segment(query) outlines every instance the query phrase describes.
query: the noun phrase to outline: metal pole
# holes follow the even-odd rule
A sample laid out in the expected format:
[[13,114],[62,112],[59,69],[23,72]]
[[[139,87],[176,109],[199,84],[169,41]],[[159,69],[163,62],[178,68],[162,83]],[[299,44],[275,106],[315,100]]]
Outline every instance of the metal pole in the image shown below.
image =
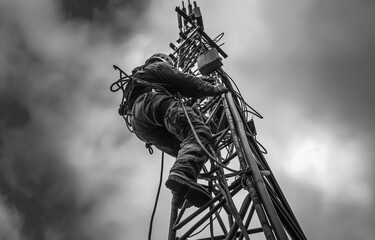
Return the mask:
[[235,121],[237,124],[238,137],[239,136],[243,151],[246,157],[246,159],[251,169],[252,176],[255,183],[256,188],[261,199],[275,233],[276,237],[281,240],[289,240],[279,218],[270,198],[266,189],[264,181],[261,175],[255,159],[250,148],[245,131],[242,120],[240,116],[234,103],[233,98],[231,92],[227,92],[225,95],[227,103]]
[[[251,202],[251,198],[250,195],[247,195],[242,204],[241,208],[239,212],[241,219],[244,219],[246,213]],[[236,224],[231,226],[233,227],[230,230],[230,231],[225,239],[225,240],[229,240],[233,239],[233,238],[237,232],[238,228],[238,225]],[[241,232],[242,234],[243,237],[243,232]],[[245,225],[245,229],[247,229],[246,227]],[[246,236],[248,236],[247,233]]]
[[176,199],[174,195],[173,196],[171,206],[170,222],[169,227],[169,233],[168,240],[175,240],[176,238],[176,232],[177,231],[173,230],[173,226],[177,218],[178,212],[178,208],[176,204],[175,205]]
[[253,205],[258,215],[259,221],[262,227],[262,228],[267,240],[275,240],[275,237],[269,224],[267,220],[267,218],[263,208],[262,207],[261,202],[256,191],[252,182],[251,181],[250,176],[242,176],[245,178],[246,186],[246,190],[248,190],[251,197],[253,201]]

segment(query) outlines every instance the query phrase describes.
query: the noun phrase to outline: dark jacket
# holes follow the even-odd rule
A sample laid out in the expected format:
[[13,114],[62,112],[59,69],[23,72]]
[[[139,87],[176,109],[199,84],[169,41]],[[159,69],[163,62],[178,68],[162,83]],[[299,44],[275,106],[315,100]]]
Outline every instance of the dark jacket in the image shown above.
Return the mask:
[[[156,62],[140,68],[133,76],[134,77],[140,79],[149,83],[158,84],[167,90],[172,95],[178,92],[182,95],[186,97],[197,98],[201,98],[213,95],[216,95],[220,93],[220,90],[209,82],[203,80],[199,77],[194,76],[189,74],[183,73],[174,67],[164,62]],[[143,93],[151,91],[152,87],[142,86],[136,85],[132,91],[128,100],[132,102],[139,96]]]

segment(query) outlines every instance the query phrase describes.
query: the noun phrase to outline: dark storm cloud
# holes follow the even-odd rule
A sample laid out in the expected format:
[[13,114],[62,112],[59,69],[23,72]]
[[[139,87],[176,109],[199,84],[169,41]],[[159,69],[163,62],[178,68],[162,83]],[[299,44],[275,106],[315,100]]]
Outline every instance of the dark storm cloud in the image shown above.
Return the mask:
[[[375,129],[373,125],[375,118],[374,97],[375,79],[375,14],[375,4],[371,1],[322,1],[284,1],[277,3],[270,1],[263,3],[262,10],[275,48],[266,63],[272,63],[272,77],[269,81],[273,99],[283,99],[284,104],[298,110],[297,119],[288,119],[298,123],[290,130],[299,131],[301,136],[314,136],[314,129],[318,129],[323,134],[317,139],[324,144],[324,135],[328,135],[333,142],[327,146],[338,146],[329,150],[329,175],[305,180],[314,182],[324,188],[332,185],[330,175],[339,177],[342,188],[332,200],[321,192],[304,184],[298,192],[300,196],[310,196],[306,200],[295,203],[295,208],[303,214],[301,218],[305,225],[306,233],[313,239],[368,239],[375,235],[374,230],[370,223],[375,222],[374,207],[374,189],[375,179],[370,169],[374,169],[375,153],[373,149],[375,142]],[[343,183],[349,179],[351,184],[357,184],[353,192],[349,190],[350,186]],[[276,108],[281,108],[285,115],[289,113],[279,101]],[[346,148],[352,144],[358,145],[359,149]],[[354,163],[352,167],[345,167],[348,162]],[[303,129],[297,125],[309,126]],[[294,186],[291,182],[285,187]],[[362,186],[366,190],[357,190]],[[315,203],[306,206],[306,202]],[[344,195],[348,190],[351,195]],[[331,193],[338,189],[331,189]],[[299,144],[294,143],[297,149]]]
[[317,1],[313,2],[311,11],[306,20],[312,23],[308,31],[307,39],[310,39],[312,54],[314,58],[317,75],[316,80],[316,84],[323,95],[327,96],[333,105],[328,110],[338,113],[342,120],[353,123],[367,132],[372,125],[372,119],[375,119],[375,109],[370,106],[374,99],[372,92],[375,87],[375,82],[371,80],[375,77],[375,70],[373,66],[375,65],[375,27],[373,23],[375,21],[375,17],[373,13],[375,9],[375,4],[370,1],[358,1],[354,3],[350,1]]
[[15,127],[24,126],[29,121],[30,115],[29,111],[22,105],[18,102],[11,98],[12,97],[6,96],[6,92],[0,92],[0,126],[1,128],[10,127]]
[[[17,236],[21,239],[35,240],[52,239],[113,239],[116,229],[106,230],[105,226],[91,225],[93,215],[98,209],[98,205],[105,197],[99,189],[100,195],[85,195],[80,187],[82,170],[71,165],[84,159],[69,159],[80,154],[71,154],[67,148],[67,141],[75,138],[74,132],[79,132],[80,121],[85,119],[84,114],[95,115],[109,102],[114,103],[105,93],[109,91],[109,83],[101,79],[99,67],[106,64],[105,69],[109,69],[112,63],[108,59],[116,49],[115,43],[119,36],[123,39],[129,36],[136,23],[136,16],[140,17],[147,6],[147,1],[59,1],[63,6],[54,5],[48,1],[36,1],[28,3],[21,1],[0,1],[0,95],[0,210],[7,215],[6,219],[14,219],[7,230],[0,233],[0,238],[13,239]],[[108,135],[90,130],[90,134],[98,134],[92,142],[98,142],[99,137],[104,139]],[[90,139],[84,128],[77,137]],[[119,132],[112,126],[105,129],[110,132]],[[78,151],[85,152],[86,141]],[[105,193],[109,194],[115,189],[107,187]],[[123,143],[125,139],[120,137],[114,140]],[[97,143],[95,147],[99,148],[103,145]],[[109,44],[101,41],[108,40]],[[63,8],[65,12],[59,12]]]
[[110,39],[119,41],[126,37],[131,36],[133,28],[138,23],[130,19],[137,19],[137,21],[141,20],[140,18],[143,14],[144,10],[149,6],[149,0],[70,0],[56,0],[62,10],[62,14],[63,18],[69,21],[82,24],[88,24],[95,35],[110,35]]
[[77,19],[83,19],[93,21],[103,20],[106,21],[114,21],[115,16],[114,15],[116,10],[123,9],[127,7],[130,7],[138,13],[141,14],[143,10],[147,7],[149,1],[125,0],[127,1],[115,0],[56,0],[61,4],[63,8],[64,13],[68,18]]
[[[42,141],[47,141],[45,134],[41,134],[40,129],[33,129],[20,139],[10,134],[2,134],[1,157],[0,191],[3,196],[8,207],[16,210],[22,220],[22,235],[27,239],[48,239],[48,235],[62,239],[88,239],[81,230],[82,226],[82,221],[88,218],[86,214],[93,210],[90,202],[80,203],[78,197],[79,193],[75,186],[76,177],[74,171],[67,166],[59,156],[61,154],[54,144],[43,143],[44,147],[41,147]],[[35,141],[33,136],[38,136],[39,140]]]
[[[289,72],[283,74],[290,78],[288,83],[278,82],[279,86],[283,91],[291,93],[295,100],[303,95],[310,105],[306,112],[312,118],[326,115],[330,115],[340,122],[347,121],[349,125],[354,122],[366,133],[371,125],[371,119],[375,118],[375,109],[370,107],[373,100],[372,90],[375,89],[375,83],[371,80],[375,75],[375,48],[374,44],[375,38],[374,14],[375,6],[372,1],[343,1],[307,1],[291,6],[289,1],[279,3],[278,7],[272,2],[264,8],[266,21],[270,24],[273,40],[275,44],[275,52],[270,58],[275,58],[276,64],[280,65],[279,69]],[[277,62],[281,55],[282,62]]]

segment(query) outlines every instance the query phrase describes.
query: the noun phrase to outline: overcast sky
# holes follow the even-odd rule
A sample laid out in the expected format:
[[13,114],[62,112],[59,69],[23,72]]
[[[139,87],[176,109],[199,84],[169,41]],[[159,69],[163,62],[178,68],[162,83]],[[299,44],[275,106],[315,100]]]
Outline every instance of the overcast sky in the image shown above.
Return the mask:
[[[160,171],[160,152],[149,155],[142,142],[128,132],[123,121],[116,113],[121,96],[110,92],[109,85],[119,77],[112,67],[114,63],[129,72],[155,52],[169,52],[169,44],[177,39],[177,20],[174,9],[181,1],[165,0],[84,0],[32,0],[0,0],[0,239],[106,239],[110,240],[131,239],[146,239]],[[308,239],[353,240],[366,240],[375,238],[374,178],[375,114],[374,102],[375,52],[375,2],[364,0],[353,1],[345,0],[285,0],[279,1],[261,0],[203,0],[197,2],[201,8],[207,33],[213,37],[224,31],[224,50],[230,56],[223,61],[225,70],[234,78],[247,102],[264,116],[263,120],[256,119],[259,141],[270,151],[266,156]],[[154,239],[167,239],[171,193],[163,187],[154,226]],[[164,177],[173,163],[173,158],[167,158]]]

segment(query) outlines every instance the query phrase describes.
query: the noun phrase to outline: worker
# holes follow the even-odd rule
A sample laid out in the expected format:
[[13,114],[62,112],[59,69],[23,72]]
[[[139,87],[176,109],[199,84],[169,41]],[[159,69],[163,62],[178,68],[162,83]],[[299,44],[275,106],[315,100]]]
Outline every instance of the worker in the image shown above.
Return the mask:
[[[138,83],[128,85],[126,89],[128,92],[128,104],[131,110],[130,122],[136,136],[147,144],[153,145],[162,151],[177,158],[170,171],[169,177],[166,182],[166,187],[172,191],[179,207],[187,200],[189,205],[200,207],[210,200],[211,196],[205,188],[197,183],[197,177],[208,157],[197,141],[194,132],[190,126],[183,108],[175,96],[178,93],[185,97],[196,99],[222,94],[229,90],[222,84],[214,85],[213,82],[207,81],[207,77],[199,77],[184,73],[174,67],[174,62],[167,54],[157,53],[146,60],[144,65],[137,67],[133,70],[133,78],[137,79]],[[212,134],[210,129],[200,118],[190,106],[184,104],[184,107],[199,139],[204,147],[208,149],[212,139]]]

